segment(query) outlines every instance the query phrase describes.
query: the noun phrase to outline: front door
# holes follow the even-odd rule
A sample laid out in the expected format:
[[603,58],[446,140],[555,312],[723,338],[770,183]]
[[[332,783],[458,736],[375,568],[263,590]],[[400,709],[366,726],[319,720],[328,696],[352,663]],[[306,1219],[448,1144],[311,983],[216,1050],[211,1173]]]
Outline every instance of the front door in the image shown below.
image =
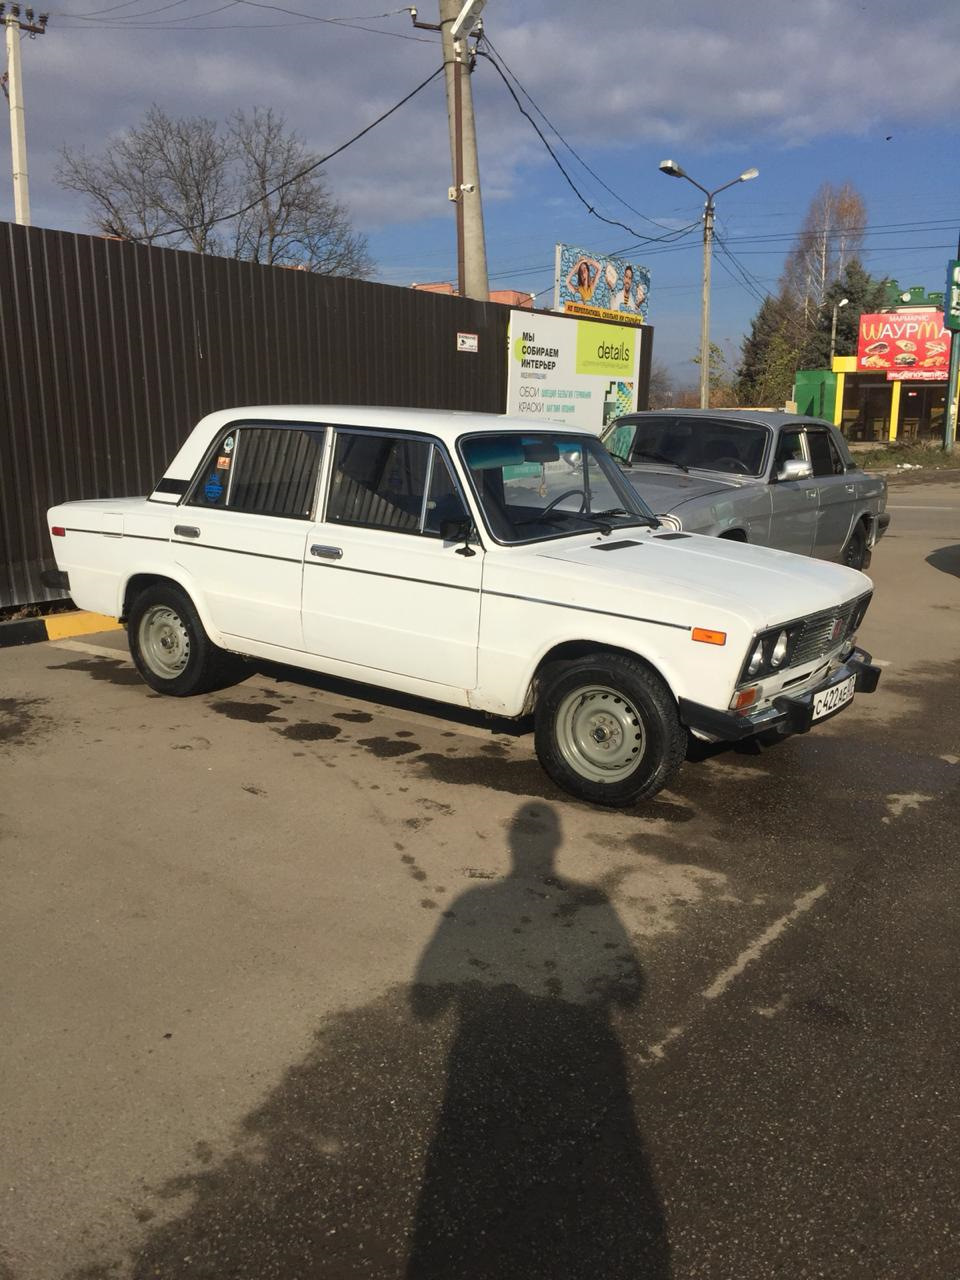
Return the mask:
[[770,492],[771,504],[771,527],[770,546],[804,555],[812,554],[816,530],[818,505],[818,493],[815,479],[811,477],[801,480],[776,480],[785,462],[792,459],[807,460],[801,431],[792,429],[780,431],[771,474]]
[[445,521],[467,521],[467,507],[443,447],[428,438],[339,428],[336,434],[324,517],[308,532],[303,573],[303,635],[308,652],[363,667],[462,689],[473,689],[476,683],[483,549],[463,537],[443,539],[441,527]]

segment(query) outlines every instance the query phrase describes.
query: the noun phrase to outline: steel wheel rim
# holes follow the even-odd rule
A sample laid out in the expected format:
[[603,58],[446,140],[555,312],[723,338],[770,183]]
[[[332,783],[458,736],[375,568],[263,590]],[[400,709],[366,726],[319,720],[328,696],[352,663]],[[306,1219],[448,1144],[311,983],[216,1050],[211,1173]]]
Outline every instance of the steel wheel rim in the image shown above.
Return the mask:
[[146,611],[139,625],[139,646],[144,660],[154,674],[165,679],[174,679],[183,673],[189,661],[191,651],[190,636],[182,620],[175,610],[167,606],[154,605]]
[[606,686],[588,685],[572,691],[561,702],[556,718],[557,745],[567,764],[581,776],[595,782],[614,783],[624,780],[634,773],[644,755],[646,736],[641,717],[632,703],[619,692]]

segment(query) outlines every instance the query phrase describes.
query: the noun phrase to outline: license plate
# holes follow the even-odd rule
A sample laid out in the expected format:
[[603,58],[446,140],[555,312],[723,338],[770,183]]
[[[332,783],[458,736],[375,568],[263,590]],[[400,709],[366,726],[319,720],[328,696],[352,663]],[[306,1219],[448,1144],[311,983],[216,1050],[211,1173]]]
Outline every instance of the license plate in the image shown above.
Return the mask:
[[812,720],[816,721],[837,712],[851,701],[854,696],[856,680],[855,675],[814,695]]

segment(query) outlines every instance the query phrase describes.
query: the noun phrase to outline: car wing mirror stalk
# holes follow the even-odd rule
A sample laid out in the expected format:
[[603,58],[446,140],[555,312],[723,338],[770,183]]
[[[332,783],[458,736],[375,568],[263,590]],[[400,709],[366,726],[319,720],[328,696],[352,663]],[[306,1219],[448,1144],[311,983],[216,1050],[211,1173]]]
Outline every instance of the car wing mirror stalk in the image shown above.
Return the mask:
[[463,542],[462,546],[457,549],[456,554],[468,557],[476,556],[476,551],[470,545],[470,539],[474,532],[474,526],[472,520],[466,519],[458,519],[454,520],[444,520],[441,524],[441,536],[444,542]]
[[813,476],[813,472],[811,464],[805,460],[797,459],[788,459],[782,466],[776,477],[778,481],[791,481],[807,479]]

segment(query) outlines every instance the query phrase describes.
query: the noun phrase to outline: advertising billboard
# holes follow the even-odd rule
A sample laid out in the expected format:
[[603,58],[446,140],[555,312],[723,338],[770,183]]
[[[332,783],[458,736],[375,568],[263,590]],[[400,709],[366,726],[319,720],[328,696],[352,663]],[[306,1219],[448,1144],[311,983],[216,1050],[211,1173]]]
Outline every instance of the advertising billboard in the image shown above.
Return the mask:
[[515,310],[510,315],[507,402],[506,413],[538,423],[567,425],[598,434],[611,419],[636,409],[640,352],[648,335],[641,329]]
[[646,321],[650,279],[649,269],[627,259],[598,256],[574,246],[557,243],[555,257],[555,273],[554,310],[570,314],[616,321],[623,324],[641,325]]
[[897,312],[861,315],[859,324],[857,371],[885,371],[887,380],[946,381],[948,374],[950,336],[943,324],[943,313],[926,310],[901,310]]

